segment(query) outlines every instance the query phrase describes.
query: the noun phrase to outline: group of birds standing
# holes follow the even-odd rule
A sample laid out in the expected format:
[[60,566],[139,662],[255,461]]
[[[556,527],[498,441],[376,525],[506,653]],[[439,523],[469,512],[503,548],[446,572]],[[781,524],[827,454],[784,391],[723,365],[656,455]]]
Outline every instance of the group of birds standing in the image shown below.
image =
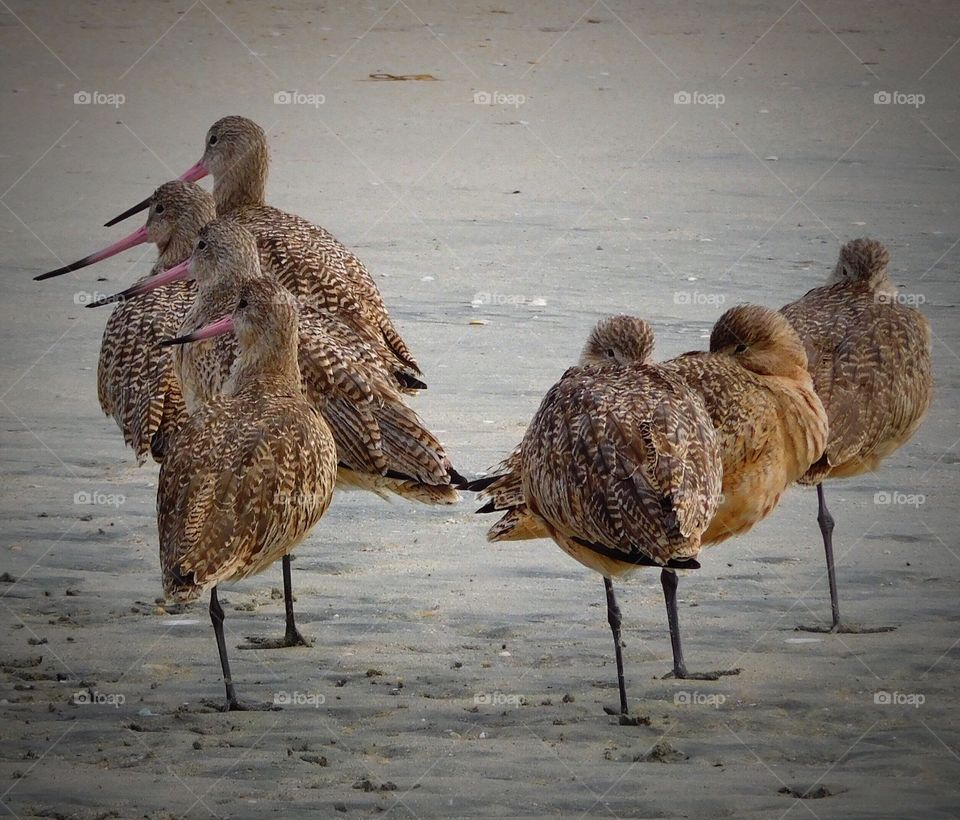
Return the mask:
[[[229,115],[210,126],[201,160],[107,225],[147,209],[146,225],[111,246],[36,279],[66,274],[148,241],[160,251],[150,275],[120,293],[88,305],[118,304],[106,324],[98,368],[98,399],[142,464],[150,457],[161,464],[157,505],[163,587],[168,598],[189,603],[207,590],[226,692],[225,709],[243,709],[231,677],[217,587],[282,562],[286,624],[284,638],[258,642],[264,648],[309,644],[296,627],[289,556],[328,509],[335,488],[358,488],[430,504],[454,504],[461,490],[478,492],[485,503],[478,512],[502,514],[487,534],[490,541],[552,538],[568,555],[602,575],[616,656],[621,721],[629,721],[621,642],[621,615],[612,582],[642,567],[660,567],[676,678],[711,678],[740,671],[689,672],[683,656],[677,604],[678,570],[698,569],[701,549],[745,532],[771,512],[792,483],[816,484],[832,606],[831,631],[861,631],[840,619],[832,539],[833,521],[825,503],[823,481],[870,472],[915,434],[930,404],[933,386],[929,326],[920,312],[901,301],[887,271],[890,255],[876,240],[858,239],[844,245],[830,280],[779,311],[743,304],[724,312],[711,331],[709,349],[655,363],[653,329],[641,318],[625,315],[602,319],[591,333],[579,361],[548,391],[518,447],[487,475],[469,481],[456,471],[442,445],[404,400],[426,386],[421,368],[394,325],[375,283],[359,259],[325,229],[266,204],[267,144],[263,129],[247,118]],[[212,174],[212,196],[195,182]]]

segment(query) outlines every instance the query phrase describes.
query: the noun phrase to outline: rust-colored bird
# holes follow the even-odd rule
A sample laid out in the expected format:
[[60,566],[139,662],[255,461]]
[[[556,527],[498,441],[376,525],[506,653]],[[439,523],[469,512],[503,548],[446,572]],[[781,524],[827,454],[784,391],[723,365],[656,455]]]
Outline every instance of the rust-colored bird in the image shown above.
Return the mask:
[[772,512],[787,488],[801,476],[823,453],[827,436],[827,418],[822,403],[814,391],[803,346],[793,329],[780,313],[757,305],[740,305],[726,311],[715,324],[710,336],[710,352],[688,353],[662,364],[683,377],[689,386],[702,396],[717,432],[723,467],[723,498],[703,539],[705,544],[715,544],[745,532]]
[[817,485],[818,519],[825,551],[833,621],[829,627],[799,627],[808,630],[838,632],[888,631],[890,627],[870,629],[844,624],[840,618],[832,537],[834,521],[826,505],[822,482],[876,471],[882,461],[908,441],[918,429],[931,403],[933,388],[930,327],[920,311],[902,302],[887,272],[889,253],[879,241],[863,238],[843,245],[835,268],[826,285],[814,289],[781,310],[804,341],[814,385],[826,409],[829,421],[829,436],[825,452],[800,478],[800,483]]
[[229,664],[223,628],[224,614],[216,593],[218,584],[256,574],[295,549],[328,508],[334,487],[337,460],[335,444],[326,422],[304,395],[297,359],[298,304],[286,289],[267,277],[247,278],[239,289],[237,305],[231,315],[168,343],[192,343],[231,331],[236,333],[239,352],[223,392],[193,413],[174,437],[160,472],[157,504],[163,586],[167,596],[183,603],[197,599],[205,590],[210,590],[210,615],[216,637],[226,692],[226,710],[246,709],[237,699]]
[[675,589],[675,568],[697,568],[701,541],[719,502],[722,472],[715,430],[701,398],[677,374],[657,365],[620,361],[614,354],[596,366],[590,351],[595,341],[624,331],[637,333],[635,358],[646,359],[653,338],[645,323],[627,316],[600,323],[593,333],[578,367],[571,368],[548,392],[524,435],[518,458],[525,512],[570,556],[603,576],[610,627],[614,637],[622,722],[629,722],[621,645],[621,615],[611,579],[628,576],[642,566],[660,566],[676,665],[682,667]]
[[[120,303],[108,318],[101,343],[98,367],[98,396],[103,413],[114,418],[123,435],[126,444],[132,448],[139,464],[143,464],[149,453],[160,462],[169,438],[183,420],[185,407],[173,367],[172,351],[159,346],[159,342],[177,333],[197,293],[194,282],[184,281],[167,288],[153,291],[145,299]],[[213,196],[192,182],[172,181],[160,186],[151,196],[149,214],[145,225],[130,235],[100,251],[71,264],[34,278],[45,279],[83,268],[142,243],[156,244],[160,253],[149,275],[154,276],[189,257],[199,229],[216,215]]]
[[[337,314],[369,342],[389,365],[405,391],[425,388],[419,366],[393,324],[378,288],[360,260],[325,229],[265,204],[265,189],[269,162],[266,138],[261,127],[243,116],[227,116],[215,122],[207,132],[203,157],[182,175],[182,179],[198,180],[212,173],[218,216],[230,215],[255,236],[263,269],[272,274],[296,296],[315,301],[319,307]],[[145,208],[143,201],[106,224],[111,225]]]
[[[415,412],[404,404],[402,395],[382,360],[350,326],[309,300],[302,304],[299,319],[299,363],[308,400],[321,412],[332,431],[338,449],[338,487],[367,489],[387,498],[388,493],[429,504],[453,504],[460,499],[454,483],[462,480],[451,464],[442,444],[428,431]],[[250,278],[274,278],[260,269],[254,237],[231,217],[215,219],[200,231],[192,257],[172,270],[142,280],[116,297],[130,300],[191,276],[198,282],[198,295],[179,332],[188,333],[222,316],[235,301],[238,289]],[[175,358],[175,368],[191,413],[220,393],[228,382],[237,347],[230,335],[181,347]],[[286,634],[280,641],[252,640],[263,649],[306,644],[294,621],[289,557],[284,558],[283,568],[286,611]]]

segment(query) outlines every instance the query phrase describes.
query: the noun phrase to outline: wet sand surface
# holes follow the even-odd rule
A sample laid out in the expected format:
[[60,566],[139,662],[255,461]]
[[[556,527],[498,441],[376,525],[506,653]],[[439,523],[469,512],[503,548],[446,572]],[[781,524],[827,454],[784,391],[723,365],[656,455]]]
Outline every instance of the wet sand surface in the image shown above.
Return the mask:
[[[0,228],[5,236],[0,408],[3,446],[0,569],[0,810],[17,817],[557,817],[955,817],[960,811],[958,456],[958,224],[960,12],[954,3],[637,4],[605,2],[403,2],[329,5],[12,3],[0,12],[4,128],[0,143]],[[489,546],[472,498],[440,510],[358,494],[340,495],[293,562],[299,624],[316,646],[278,651],[238,651],[246,636],[281,634],[280,567],[222,590],[235,679],[242,698],[285,703],[281,711],[221,714],[204,705],[223,693],[205,602],[178,612],[161,605],[155,519],[156,465],[138,467],[96,401],[96,357],[106,313],[82,308],[94,293],[114,292],[147,271],[153,254],[142,249],[45,284],[31,277],[100,247],[133,227],[98,226],[197,160],[207,126],[224,114],[244,113],[267,128],[272,150],[270,201],[323,224],[365,260],[430,384],[412,403],[447,445],[462,473],[479,473],[514,447],[545,391],[573,361],[594,321],[613,312],[634,312],[654,324],[659,358],[702,347],[715,318],[741,300],[777,307],[823,282],[843,241],[866,234],[889,244],[894,281],[921,306],[933,326],[937,395],[922,430],[877,473],[830,486],[842,611],[850,622],[898,627],[886,634],[825,635],[794,631],[795,624],[829,621],[829,601],[813,490],[797,488],[751,533],[707,551],[679,584],[686,656],[691,669],[743,668],[716,682],[664,680],[671,654],[657,573],[648,571],[619,586],[631,712],[649,720],[623,727],[603,709],[617,705],[616,675],[600,580],[545,541]],[[372,74],[437,78],[376,81]]]

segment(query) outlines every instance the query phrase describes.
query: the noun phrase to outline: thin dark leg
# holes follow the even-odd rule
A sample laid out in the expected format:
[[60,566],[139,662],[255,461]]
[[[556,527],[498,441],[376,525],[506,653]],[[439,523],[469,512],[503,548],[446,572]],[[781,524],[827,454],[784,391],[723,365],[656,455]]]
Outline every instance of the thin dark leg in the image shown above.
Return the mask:
[[223,627],[224,619],[224,612],[219,602],[216,587],[212,587],[210,594],[209,612],[215,635],[219,654],[226,693],[226,710],[234,710],[240,708],[233,683],[228,658]]
[[215,634],[221,665],[226,694],[226,703],[217,706],[224,711],[237,711],[268,710],[279,708],[271,704],[252,705],[241,703],[237,698],[233,682],[228,658],[223,626],[224,622],[224,613],[218,599],[217,588],[213,587],[210,593],[210,601],[209,612]]
[[832,628],[837,629],[840,625],[840,618],[834,556],[832,538],[835,522],[826,504],[822,483],[818,483],[817,487],[818,505],[818,513],[817,520],[821,531],[827,564],[829,589],[831,599],[832,617]]
[[616,599],[612,583],[609,578],[604,577],[604,584],[606,595],[608,622],[611,628],[614,640],[619,691],[620,701],[620,712],[623,716],[628,714],[628,709],[625,686],[621,641],[621,627],[622,621],[621,612]]
[[289,555],[285,555],[282,560],[282,570],[284,590],[285,615],[286,619],[285,642],[287,646],[311,646],[310,641],[303,637],[296,627],[294,614],[291,569],[291,559]]
[[741,672],[740,668],[703,673],[692,673],[687,670],[683,656],[676,596],[679,580],[676,572],[666,569],[661,570],[661,583],[663,590],[667,612],[669,629],[673,655],[674,667],[672,672],[666,676],[682,679],[716,680],[723,676],[737,675]]
[[312,642],[300,633],[295,622],[291,570],[292,558],[286,554],[282,559],[283,590],[286,624],[284,637],[280,639],[273,639],[254,637],[247,637],[247,643],[241,645],[239,649],[274,649],[298,646],[312,646]]
[[674,663],[673,675],[678,678],[686,678],[687,672],[683,656],[678,615],[676,599],[676,593],[678,585],[678,579],[675,573],[664,568],[661,572],[661,582],[667,610],[668,623]]
[[798,626],[797,630],[836,633],[864,633],[892,631],[893,627],[865,628],[857,626],[845,626],[840,619],[835,563],[832,538],[835,522],[826,504],[822,483],[818,483],[817,487],[818,507],[817,521],[821,531],[826,560],[832,612],[832,625],[828,628]]

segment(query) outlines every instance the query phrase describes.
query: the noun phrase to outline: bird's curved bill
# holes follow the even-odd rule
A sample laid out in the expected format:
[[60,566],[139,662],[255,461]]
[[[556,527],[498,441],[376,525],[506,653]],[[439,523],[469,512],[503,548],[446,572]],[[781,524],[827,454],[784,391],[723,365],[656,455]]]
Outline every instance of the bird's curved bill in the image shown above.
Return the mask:
[[[110,227],[149,207],[152,195],[144,200],[128,209],[122,213],[105,223],[105,227]],[[202,160],[197,162],[179,177],[180,180],[185,181],[194,182],[207,176],[210,172],[203,166]]]
[[160,342],[160,346],[181,345],[207,339],[230,332],[234,330],[234,321],[232,315],[229,314],[214,322],[206,325],[186,335],[166,340]]
[[56,277],[88,266],[118,254],[130,248],[148,241],[147,229],[144,225],[131,234],[101,250],[72,263],[54,270],[36,276],[33,280],[40,281]]
[[125,290],[109,296],[103,297],[86,305],[89,309],[138,297],[155,289],[176,281],[191,278],[189,267],[190,259],[189,259],[161,273],[146,277]]

